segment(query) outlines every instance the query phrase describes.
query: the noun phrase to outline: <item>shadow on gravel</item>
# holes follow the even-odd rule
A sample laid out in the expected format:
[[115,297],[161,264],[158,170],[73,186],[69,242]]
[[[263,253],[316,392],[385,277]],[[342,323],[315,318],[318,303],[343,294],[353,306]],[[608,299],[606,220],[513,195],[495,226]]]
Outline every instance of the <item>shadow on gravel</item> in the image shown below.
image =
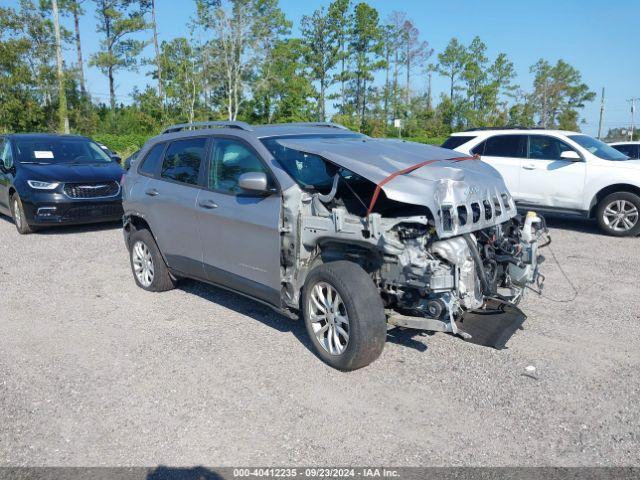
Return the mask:
[[59,226],[39,230],[34,234],[39,235],[49,235],[72,234],[105,231],[107,230],[122,229],[122,224],[121,220],[116,222],[98,223],[81,225]]
[[[78,225],[63,225],[51,227],[47,227],[36,231],[33,235],[49,235],[72,234],[110,230],[122,228],[122,222],[121,220],[103,223],[94,223]],[[4,221],[14,226],[13,218],[0,214],[0,220]]]
[[150,471],[147,476],[147,480],[221,480],[224,478],[214,471],[204,467],[182,468],[174,468],[162,466],[158,466],[158,467]]
[[[217,287],[193,280],[185,279],[179,282],[178,288],[188,293],[195,295],[246,316],[250,317],[279,332],[293,334],[300,343],[311,352],[315,354],[314,348],[309,338],[303,321],[290,319],[266,306],[235,293]],[[396,344],[422,351],[427,351],[427,345],[414,338],[431,334],[430,333],[407,329],[394,328],[387,332],[387,342]]]
[[574,231],[576,232],[593,234],[604,235],[600,230],[596,221],[591,219],[581,218],[568,215],[566,216],[555,214],[544,214],[544,217],[549,228],[554,228]]

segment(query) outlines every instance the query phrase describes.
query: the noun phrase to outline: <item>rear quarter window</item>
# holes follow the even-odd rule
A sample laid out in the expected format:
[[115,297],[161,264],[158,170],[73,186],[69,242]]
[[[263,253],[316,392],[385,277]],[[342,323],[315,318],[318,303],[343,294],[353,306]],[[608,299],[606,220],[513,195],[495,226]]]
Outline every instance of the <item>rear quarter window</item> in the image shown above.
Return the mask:
[[156,175],[159,169],[159,166],[162,159],[162,154],[166,144],[164,143],[159,143],[153,147],[142,161],[140,166],[138,172],[145,175],[152,176]]

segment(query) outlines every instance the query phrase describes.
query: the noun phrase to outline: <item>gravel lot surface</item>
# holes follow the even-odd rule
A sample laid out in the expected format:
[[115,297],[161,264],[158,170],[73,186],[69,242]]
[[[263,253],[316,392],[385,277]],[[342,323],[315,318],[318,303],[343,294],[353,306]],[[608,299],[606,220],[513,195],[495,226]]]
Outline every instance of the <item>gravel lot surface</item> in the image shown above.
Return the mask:
[[[0,465],[296,465],[563,465],[640,465],[640,239],[614,239],[600,235],[591,223],[562,219],[552,220],[553,250],[580,292],[575,301],[559,303],[530,293],[521,306],[529,318],[502,352],[469,344],[449,335],[391,331],[383,356],[369,367],[348,374],[329,369],[312,354],[302,323],[289,320],[258,304],[216,288],[185,280],[177,290],[160,294],[147,293],[134,285],[119,225],[58,229],[20,238],[11,222],[0,216]],[[545,295],[556,300],[569,299],[573,293],[547,249]],[[525,375],[526,366],[536,366],[537,379]]]

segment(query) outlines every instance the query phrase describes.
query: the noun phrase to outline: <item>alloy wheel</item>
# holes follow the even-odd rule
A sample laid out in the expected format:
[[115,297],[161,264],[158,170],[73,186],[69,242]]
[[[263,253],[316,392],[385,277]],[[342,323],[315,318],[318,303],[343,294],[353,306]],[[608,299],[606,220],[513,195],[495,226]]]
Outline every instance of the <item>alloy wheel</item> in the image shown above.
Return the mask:
[[153,258],[150,250],[146,244],[141,241],[137,241],[132,248],[132,261],[135,274],[140,284],[147,288],[153,283],[155,269],[154,268]]
[[614,231],[619,232],[625,232],[630,230],[635,227],[638,222],[639,215],[638,208],[628,200],[618,199],[608,204],[603,211],[603,218],[605,225]]
[[349,320],[345,305],[340,295],[336,289],[328,283],[324,282],[319,282],[313,288],[309,297],[309,302],[310,322],[317,340],[324,350],[333,355],[339,355],[343,353],[347,347],[349,340]]
[[22,214],[19,203],[17,199],[15,199],[13,205],[14,220],[18,229],[22,229]]

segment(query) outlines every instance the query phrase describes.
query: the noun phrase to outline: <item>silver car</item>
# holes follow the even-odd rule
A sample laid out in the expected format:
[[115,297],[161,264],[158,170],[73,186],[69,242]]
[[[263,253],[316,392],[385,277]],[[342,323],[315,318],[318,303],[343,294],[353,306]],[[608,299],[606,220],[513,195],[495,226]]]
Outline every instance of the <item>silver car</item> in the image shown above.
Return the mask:
[[318,356],[332,367],[349,371],[369,364],[382,353],[389,326],[452,333],[474,343],[501,348],[526,317],[515,307],[529,284],[538,282],[538,243],[545,234],[544,220],[532,212],[520,217],[500,175],[490,165],[449,150],[410,142],[371,138],[329,123],[252,126],[241,122],[205,122],[173,126],[147,142],[125,176],[123,194],[125,239],[135,280],[142,289],[158,292],[173,288],[179,279],[187,277],[217,285],[253,298],[293,318],[302,317]]

